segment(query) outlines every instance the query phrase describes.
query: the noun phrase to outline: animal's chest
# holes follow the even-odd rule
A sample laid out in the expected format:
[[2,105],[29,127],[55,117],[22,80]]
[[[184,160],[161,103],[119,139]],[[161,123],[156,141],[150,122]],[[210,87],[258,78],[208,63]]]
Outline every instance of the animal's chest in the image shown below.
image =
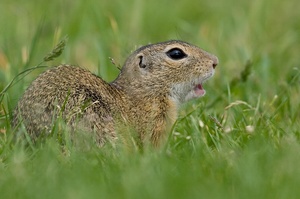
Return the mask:
[[166,125],[170,124],[171,125],[175,122],[177,115],[177,107],[175,103],[171,100],[167,99],[163,99],[159,100],[156,100],[150,101],[147,103],[140,103],[132,107],[130,111],[131,111],[131,120],[137,128],[143,128],[145,129],[150,128],[156,125],[160,125],[158,123],[162,125]]

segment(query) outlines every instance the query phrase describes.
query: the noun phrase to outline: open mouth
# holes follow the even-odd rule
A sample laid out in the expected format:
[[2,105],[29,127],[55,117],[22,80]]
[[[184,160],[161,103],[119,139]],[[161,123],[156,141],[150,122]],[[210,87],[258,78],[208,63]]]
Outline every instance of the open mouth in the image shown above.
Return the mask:
[[188,91],[185,97],[185,101],[191,100],[191,99],[203,97],[206,93],[205,89],[203,87],[204,82],[209,79],[212,75],[213,74],[209,75],[196,79],[192,81],[188,90],[186,91]]
[[203,83],[212,76],[212,75],[213,74],[209,75],[192,80],[189,82],[174,85],[174,86],[171,91],[171,95],[180,102],[184,102],[189,101],[189,100],[198,98],[203,97],[206,93],[205,89],[203,87]]
[[202,83],[195,85],[194,90],[193,88],[195,95],[195,97],[200,97],[204,96],[206,92],[203,88]]
[[206,92],[204,88],[203,87],[203,82],[205,81],[196,81],[198,82],[194,82],[191,86],[188,92],[185,97],[185,101],[192,100],[190,99],[198,98],[204,96]]

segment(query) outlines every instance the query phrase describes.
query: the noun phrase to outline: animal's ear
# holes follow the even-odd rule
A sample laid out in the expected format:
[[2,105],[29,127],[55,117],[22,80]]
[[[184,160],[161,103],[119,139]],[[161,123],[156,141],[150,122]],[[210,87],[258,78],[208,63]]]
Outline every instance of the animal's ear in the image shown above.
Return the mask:
[[143,55],[139,55],[138,57],[139,59],[139,67],[142,68],[146,68],[147,64],[146,66],[146,61]]

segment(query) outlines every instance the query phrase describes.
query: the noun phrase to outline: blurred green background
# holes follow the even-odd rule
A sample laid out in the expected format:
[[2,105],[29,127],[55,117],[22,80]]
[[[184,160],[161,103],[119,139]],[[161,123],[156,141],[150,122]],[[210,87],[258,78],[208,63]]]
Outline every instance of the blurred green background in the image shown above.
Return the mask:
[[88,1],[72,0],[51,1],[25,0],[0,0],[0,86],[1,90],[19,73],[40,63],[44,57],[64,36],[68,36],[67,45],[62,55],[46,65],[53,66],[63,63],[74,64],[90,70],[108,81],[112,81],[118,74],[118,69],[110,61],[109,57],[113,58],[118,65],[122,65],[128,55],[139,46],[172,39],[179,39],[196,45],[218,56],[220,63],[216,69],[215,76],[205,84],[207,95],[203,98],[187,104],[180,112],[180,117],[166,145],[160,150],[149,150],[143,154],[107,148],[84,151],[70,146],[66,148],[67,153],[61,153],[60,147],[53,139],[43,145],[29,147],[12,142],[9,136],[14,133],[10,126],[9,116],[17,101],[28,85],[44,69],[38,69],[21,79],[1,95],[0,120],[0,198],[7,198],[255,198],[299,198],[300,170],[300,129],[300,105],[299,101],[300,67],[300,16],[298,0],[255,0],[251,1],[225,0],[214,1],[208,0],[154,0],[150,1],[138,0],[92,0]]

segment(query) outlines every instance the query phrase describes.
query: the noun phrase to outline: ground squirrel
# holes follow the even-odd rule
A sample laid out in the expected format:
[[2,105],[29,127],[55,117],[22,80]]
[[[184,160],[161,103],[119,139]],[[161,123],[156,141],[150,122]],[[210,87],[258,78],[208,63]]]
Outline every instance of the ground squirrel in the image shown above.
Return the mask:
[[193,45],[182,41],[173,40],[165,42],[143,46],[131,54],[126,61],[118,77],[112,83],[107,83],[99,77],[84,69],[68,65],[61,65],[50,69],[40,75],[31,84],[19,101],[13,115],[13,123],[16,127],[22,120],[30,136],[34,139],[40,135],[49,133],[54,120],[59,114],[70,127],[90,132],[94,132],[97,136],[98,143],[102,144],[109,140],[118,138],[117,124],[131,126],[136,133],[141,143],[148,139],[154,146],[158,145],[176,120],[178,107],[183,103],[191,99],[201,97],[206,93],[201,84],[214,74],[214,70],[218,63],[217,57]]

